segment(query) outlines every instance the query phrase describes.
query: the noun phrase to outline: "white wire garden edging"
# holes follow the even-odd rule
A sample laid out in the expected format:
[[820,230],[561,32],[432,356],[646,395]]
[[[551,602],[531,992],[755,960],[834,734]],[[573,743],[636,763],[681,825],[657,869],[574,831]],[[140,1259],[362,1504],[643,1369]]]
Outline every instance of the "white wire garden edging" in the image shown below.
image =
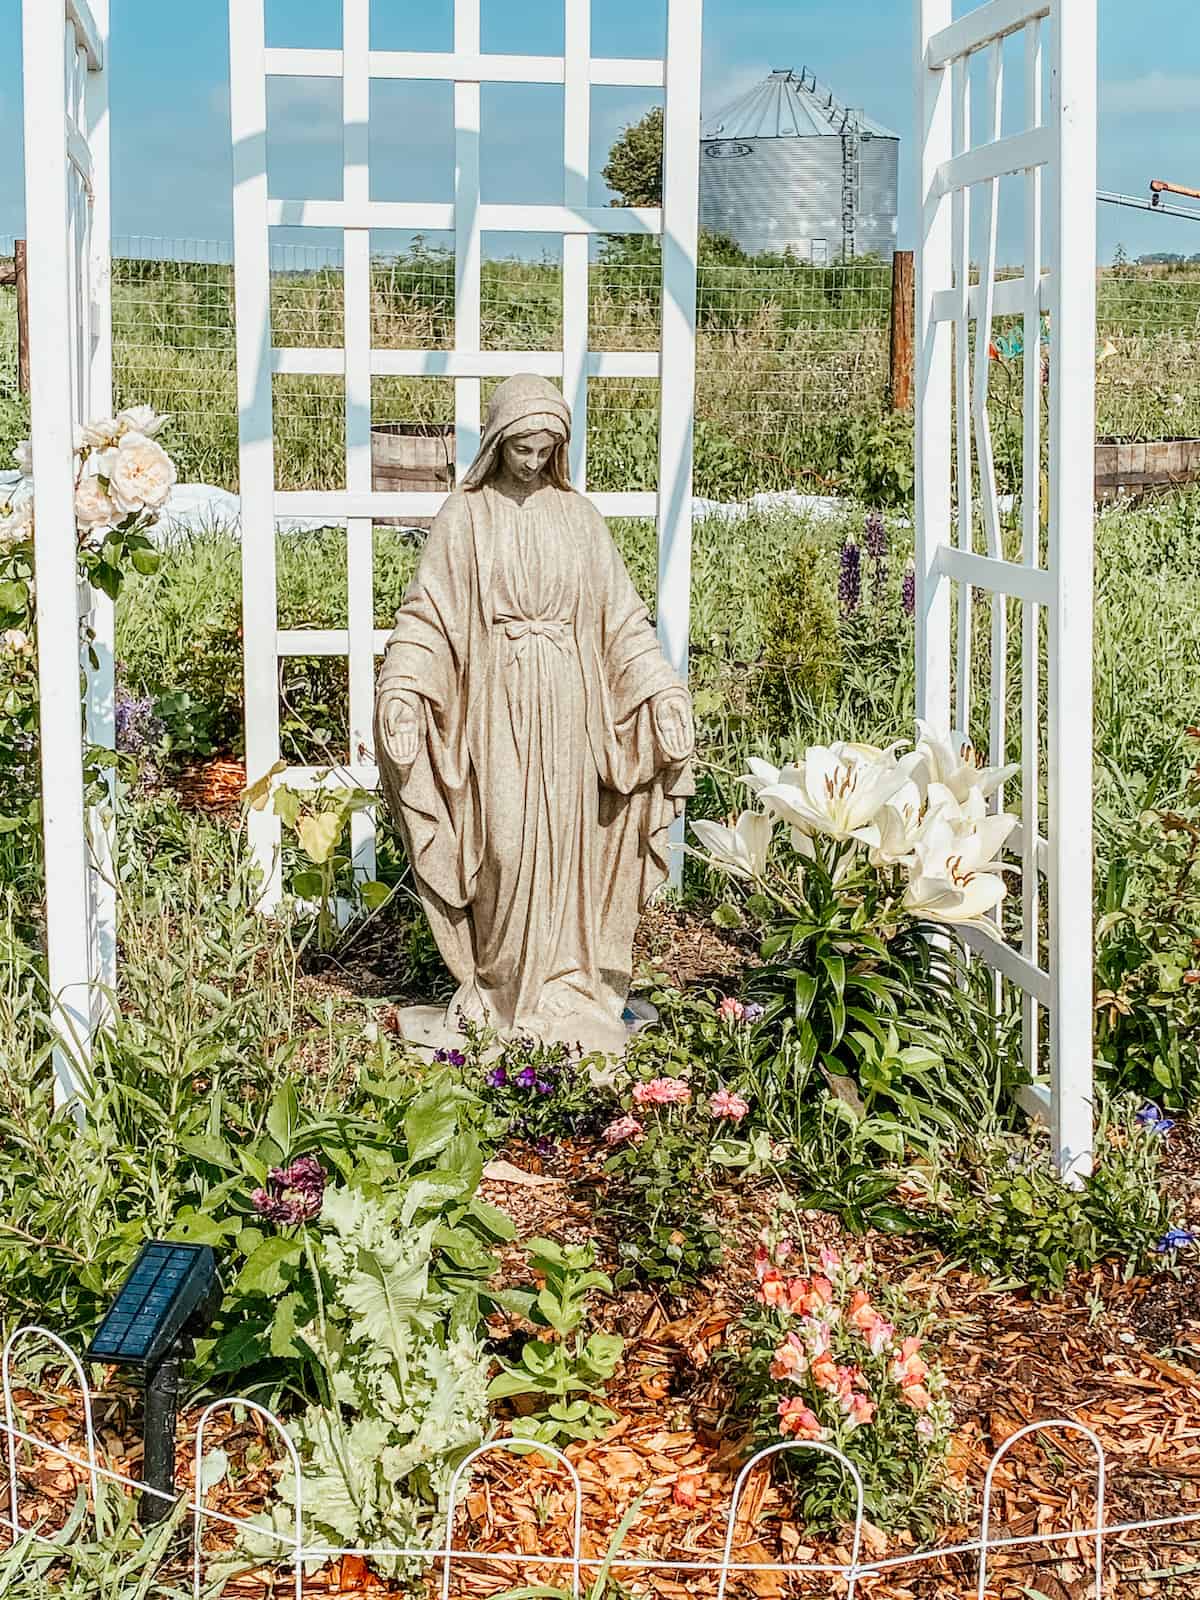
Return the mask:
[[[572,1596],[579,1600],[584,1572],[611,1567],[627,1571],[718,1575],[717,1600],[725,1600],[730,1574],[761,1572],[839,1576],[846,1584],[846,1600],[855,1600],[861,1579],[962,1554],[979,1556],[977,1600],[984,1600],[990,1558],[999,1551],[1074,1541],[1093,1541],[1094,1600],[1103,1600],[1104,1542],[1118,1535],[1200,1523],[1200,1512],[1105,1525],[1106,1452],[1096,1432],[1074,1419],[1058,1417],[1027,1424],[1007,1438],[992,1457],[986,1472],[978,1536],[961,1542],[864,1562],[860,1560],[864,1519],[864,1489],[857,1467],[835,1447],[817,1441],[783,1441],[760,1450],[741,1469],[731,1497],[721,1557],[669,1558],[614,1554],[592,1557],[582,1554],[582,1485],[576,1468],[560,1450],[539,1445],[536,1453],[554,1458],[568,1473],[574,1490],[570,1555],[473,1550],[455,1547],[453,1527],[463,1478],[480,1457],[495,1450],[528,1451],[529,1441],[505,1438],[483,1442],[460,1463],[451,1480],[441,1547],[390,1546],[360,1547],[305,1543],[299,1455],[283,1423],[270,1410],[246,1398],[219,1399],[209,1404],[198,1419],[194,1450],[194,1488],[186,1501],[100,1465],[96,1442],[92,1392],[81,1360],[59,1336],[34,1324],[16,1329],[6,1341],[0,1361],[10,1507],[0,1523],[17,1540],[24,1537],[49,1546],[56,1540],[22,1524],[19,1505],[18,1444],[28,1445],[86,1472],[90,1502],[94,1508],[101,1479],[133,1492],[184,1504],[191,1517],[193,1600],[201,1600],[204,1569],[203,1533],[206,1522],[245,1530],[255,1541],[272,1540],[279,1546],[279,1559],[293,1566],[295,1597],[303,1600],[306,1563],[324,1563],[344,1556],[442,1561],[441,1597],[448,1600],[452,1566],[456,1561],[515,1566],[528,1564],[569,1569]],[[849,1563],[733,1560],[738,1508],[748,1477],[769,1458],[786,1451],[816,1451],[839,1461],[854,1483],[857,1503]],[[1095,1522],[1086,1527],[993,1537],[991,1495],[995,1474],[1007,1452],[1022,1439],[1057,1430],[1081,1434],[1095,1452]],[[253,1413],[277,1432],[298,1486],[293,1529],[289,1535],[206,1506],[203,1468],[205,1433],[213,1416],[224,1409]],[[86,1440],[86,1457],[16,1425],[12,1383],[12,1353],[20,1341],[33,1339],[47,1340],[69,1365],[79,1386]]]

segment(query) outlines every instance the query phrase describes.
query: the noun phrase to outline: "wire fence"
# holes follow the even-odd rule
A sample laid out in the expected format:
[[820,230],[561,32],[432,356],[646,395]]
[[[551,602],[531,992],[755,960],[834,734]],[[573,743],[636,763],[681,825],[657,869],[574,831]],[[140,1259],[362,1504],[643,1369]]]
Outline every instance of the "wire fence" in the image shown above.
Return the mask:
[[[698,282],[696,491],[725,500],[758,490],[817,487],[837,469],[852,428],[883,416],[888,404],[891,266],[872,259],[817,267],[783,258],[772,263],[705,260]],[[185,479],[237,489],[237,437],[232,246],[218,241],[135,237],[113,240],[113,313],[116,402],[153,404],[173,417],[169,442]],[[1119,265],[1098,273],[1098,434],[1144,440],[1200,435],[1200,265]],[[454,260],[452,242],[417,240],[405,253],[375,257],[372,270],[371,340],[378,349],[451,350],[454,339]],[[344,389],[341,377],[280,374],[274,378],[278,485],[281,489],[340,489],[344,479]],[[623,239],[599,249],[590,267],[590,347],[597,351],[654,350],[661,334],[659,241]],[[589,486],[595,490],[655,487],[658,387],[653,379],[605,377],[589,383]],[[549,351],[562,349],[562,259],[547,252],[537,259],[485,258],[482,274],[483,349]],[[272,328],[276,345],[338,348],[344,341],[342,252],[324,245],[274,243],[271,254]],[[374,424],[450,424],[455,411],[452,379],[385,377],[373,380]],[[17,341],[15,291],[0,288],[0,394],[15,391]]]
[[[505,1438],[488,1440],[469,1453],[454,1471],[434,1543],[362,1547],[338,1545],[306,1536],[301,1460],[285,1424],[265,1406],[240,1397],[211,1401],[196,1422],[190,1487],[176,1496],[101,1464],[93,1395],[82,1361],[58,1335],[31,1324],[13,1331],[3,1347],[2,1372],[8,1499],[7,1515],[0,1512],[1,1560],[36,1549],[69,1560],[71,1541],[28,1520],[21,1509],[36,1498],[36,1486],[26,1483],[40,1453],[83,1480],[97,1545],[113,1536],[101,1514],[102,1486],[169,1503],[189,1533],[192,1600],[202,1600],[210,1560],[229,1557],[231,1546],[252,1555],[247,1564],[291,1568],[290,1589],[303,1600],[307,1579],[327,1563],[346,1557],[377,1563],[413,1562],[429,1576],[441,1564],[440,1595],[448,1600],[456,1564],[486,1572],[533,1569],[565,1578],[570,1585],[530,1592],[579,1598],[599,1573],[663,1581],[666,1593],[683,1576],[717,1578],[715,1600],[725,1600],[732,1579],[744,1578],[753,1594],[783,1594],[780,1579],[820,1579],[844,1585],[846,1600],[871,1592],[871,1580],[953,1575],[955,1595],[987,1600],[1001,1572],[1006,1593],[1044,1596],[1044,1590],[1022,1581],[1021,1553],[1043,1565],[1055,1546],[1074,1569],[1070,1592],[1078,1600],[1103,1600],[1111,1581],[1135,1585],[1116,1592],[1167,1596],[1194,1591],[1177,1586],[1200,1571],[1200,1563],[1185,1561],[1163,1566],[1169,1555],[1162,1534],[1200,1524],[1200,1511],[1105,1523],[1108,1458],[1096,1431],[1072,1417],[1056,1417],[1027,1423],[1004,1440],[986,1466],[976,1533],[949,1544],[863,1561],[866,1523],[864,1485],[856,1465],[840,1450],[822,1441],[783,1441],[760,1450],[741,1467],[731,1495],[721,1548],[670,1555],[626,1553],[618,1537],[585,1541],[582,1480],[572,1461],[560,1450],[539,1444],[537,1453],[558,1463],[571,1481],[569,1546],[552,1549],[555,1531],[548,1517],[539,1523],[537,1549],[480,1550],[458,1543],[466,1484],[476,1463],[494,1451],[529,1455],[529,1441]],[[784,1453],[820,1453],[839,1463],[854,1487],[855,1514],[845,1561],[744,1559],[763,1548],[753,1517],[740,1518],[746,1486],[754,1473]],[[278,1441],[276,1450],[297,1489],[287,1531],[207,1504],[223,1473],[208,1470],[221,1456],[205,1454],[213,1419],[227,1410],[252,1418]],[[1016,1520],[1028,1533],[996,1528],[995,1494],[998,1477],[1010,1452],[1053,1433],[1061,1442],[1045,1455],[1090,1506],[1090,1521],[1064,1529],[1050,1529],[1037,1511]],[[55,1439],[20,1426],[16,1412],[13,1353],[20,1343],[45,1342],[72,1372],[78,1393],[83,1454],[68,1441],[73,1430],[59,1419]],[[1130,1536],[1146,1533],[1157,1567],[1125,1572],[1114,1555],[1135,1553]],[[1071,1433],[1086,1444],[1093,1469],[1072,1479],[1075,1453],[1060,1440]],[[974,1583],[964,1578],[963,1557],[974,1566]],[[6,1594],[16,1572],[0,1572]],[[128,1564],[127,1522],[120,1551]],[[307,1592],[328,1592],[321,1578]],[[77,1517],[69,1536],[78,1538],[82,1517]]]

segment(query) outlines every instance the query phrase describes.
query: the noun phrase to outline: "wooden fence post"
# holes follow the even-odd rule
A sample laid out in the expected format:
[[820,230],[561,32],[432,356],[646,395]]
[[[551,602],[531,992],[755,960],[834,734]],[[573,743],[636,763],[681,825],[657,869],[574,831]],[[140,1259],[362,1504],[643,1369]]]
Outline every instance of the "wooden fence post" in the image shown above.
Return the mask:
[[889,378],[890,403],[893,410],[907,410],[912,406],[914,313],[914,260],[912,251],[897,251],[893,254],[890,329]]
[[17,299],[18,365],[18,387],[20,395],[28,395],[30,383],[29,320],[26,243],[25,239],[16,239],[14,243],[14,268]]

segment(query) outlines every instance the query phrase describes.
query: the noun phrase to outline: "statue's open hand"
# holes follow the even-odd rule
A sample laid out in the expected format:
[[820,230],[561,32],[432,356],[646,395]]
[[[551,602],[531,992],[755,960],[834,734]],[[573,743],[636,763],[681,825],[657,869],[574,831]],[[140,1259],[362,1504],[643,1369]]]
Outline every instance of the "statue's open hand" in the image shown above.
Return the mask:
[[421,732],[421,703],[417,696],[395,691],[385,691],[379,714],[379,722],[387,752],[398,766],[406,770],[413,765],[419,752]]
[[694,733],[689,695],[682,688],[666,690],[653,698],[652,711],[657,741],[662,754],[670,763],[685,761],[692,753],[694,746]]

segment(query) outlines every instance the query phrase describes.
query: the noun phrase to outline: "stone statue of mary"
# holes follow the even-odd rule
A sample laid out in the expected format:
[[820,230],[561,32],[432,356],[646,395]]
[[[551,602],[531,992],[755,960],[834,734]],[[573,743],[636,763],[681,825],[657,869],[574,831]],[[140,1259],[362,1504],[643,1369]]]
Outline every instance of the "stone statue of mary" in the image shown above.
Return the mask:
[[666,660],[602,516],[568,481],[570,411],[560,392],[544,378],[519,375],[499,384],[491,400],[479,454],[436,518],[386,648],[378,683],[375,742],[386,798],[405,839],[418,889],[440,951],[460,986],[445,1013],[404,1031],[422,1043],[452,1044],[460,1014],[501,1030],[616,1052],[625,1045],[624,1014],[638,914],[666,874],[668,829],[690,793],[693,732],[689,694]]

